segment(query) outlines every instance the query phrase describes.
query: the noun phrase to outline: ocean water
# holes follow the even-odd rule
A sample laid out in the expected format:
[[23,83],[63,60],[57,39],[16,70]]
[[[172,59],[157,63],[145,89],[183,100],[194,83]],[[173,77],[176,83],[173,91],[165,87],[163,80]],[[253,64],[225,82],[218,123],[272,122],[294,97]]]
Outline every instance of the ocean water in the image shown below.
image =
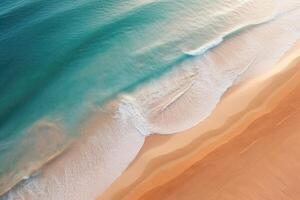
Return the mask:
[[[73,143],[80,143],[86,126],[98,111],[109,110],[116,114],[110,117],[121,123],[107,122],[112,128],[98,127],[98,131],[109,134],[122,131],[122,137],[126,139],[126,131],[136,132],[141,135],[148,135],[154,133],[172,133],[189,128],[208,116],[220,97],[235,81],[242,74],[251,68],[263,68],[259,64],[265,52],[264,46],[269,47],[278,37],[277,47],[281,50],[274,52],[272,59],[265,59],[264,64],[270,67],[299,37],[300,27],[289,27],[299,19],[298,3],[294,1],[250,0],[126,0],[122,1],[106,0],[55,0],[51,1],[41,0],[2,0],[0,4],[0,161],[0,194],[5,192],[21,180],[27,178],[35,171],[41,168],[45,163],[59,154]],[[270,40],[255,35],[264,34],[269,31]],[[198,103],[192,110],[186,109],[186,105],[193,104]],[[139,148],[144,139],[137,139]],[[129,164],[124,161],[122,171]],[[255,27],[266,27],[255,32]],[[234,40],[244,34],[238,43]],[[182,114],[171,117],[175,111]],[[103,144],[102,149],[113,147]],[[268,28],[268,23],[273,23],[272,28]],[[276,19],[283,21],[276,25]],[[131,160],[136,153],[131,153]],[[132,152],[138,151],[136,146]]]

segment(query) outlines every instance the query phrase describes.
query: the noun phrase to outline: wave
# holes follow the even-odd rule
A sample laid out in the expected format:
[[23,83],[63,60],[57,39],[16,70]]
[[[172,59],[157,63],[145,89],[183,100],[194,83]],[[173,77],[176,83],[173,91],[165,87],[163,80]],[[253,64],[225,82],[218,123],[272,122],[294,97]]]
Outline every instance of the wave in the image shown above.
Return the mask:
[[[82,135],[81,124],[86,122],[95,107],[101,107],[106,103],[115,99],[123,93],[129,93],[139,89],[151,80],[157,81],[165,74],[175,68],[181,68],[183,63],[192,58],[182,52],[186,49],[192,49],[196,46],[201,46],[212,39],[240,24],[246,24],[254,19],[262,19],[272,13],[274,6],[272,0],[263,1],[255,0],[242,1],[236,0],[215,1],[207,0],[198,1],[190,0],[181,0],[171,3],[167,1],[138,1],[130,0],[122,2],[80,0],[74,4],[68,1],[52,2],[41,0],[34,2],[27,2],[21,1],[0,3],[1,12],[0,21],[0,47],[0,87],[1,95],[0,114],[0,143],[10,145],[1,145],[0,162],[5,164],[0,166],[0,193],[4,192],[24,177],[28,177],[31,173],[69,147],[72,142]],[[160,93],[165,99],[165,107],[153,106],[152,111],[145,112],[143,107],[148,108],[148,104],[141,99],[124,98],[123,103],[123,109],[117,117],[124,120],[131,120],[130,113],[136,113],[135,122],[142,135],[149,135],[154,131],[165,132],[148,123],[150,114],[154,116],[154,108],[158,108],[163,113],[171,107],[170,102],[182,98],[189,89],[181,90],[182,95],[168,89],[176,86],[166,85],[166,93]],[[50,131],[61,134],[60,140],[48,136]],[[156,103],[155,91],[149,91],[153,97],[148,103]],[[43,130],[40,134],[48,138],[48,142],[44,142],[36,130]],[[194,83],[188,84],[182,83],[184,87],[195,87]],[[40,147],[39,142],[45,146]]]
[[[198,48],[191,50],[185,52],[185,54],[192,56],[198,56],[202,55],[207,51],[217,46],[223,42],[226,38],[238,33],[242,31],[255,25],[260,25],[258,24],[266,23],[271,20],[274,20],[274,18],[278,17],[279,13],[277,10],[279,5],[277,3],[275,7],[273,10],[272,14],[270,14],[261,18],[251,20],[244,24],[238,25],[235,27],[220,34],[222,35],[218,37],[207,42]],[[246,2],[243,3],[246,4]]]
[[[298,4],[297,4],[291,0],[290,2],[286,2],[283,4],[278,1],[273,11],[273,13],[265,17],[250,21],[249,21],[245,24],[239,25],[226,32],[222,33],[222,36],[220,36],[206,43],[198,48],[191,50],[185,52],[185,54],[192,56],[198,56],[202,55],[207,51],[217,46],[222,43],[225,39],[239,33],[240,32],[259,24],[266,23],[272,20],[276,20],[276,18],[278,18],[283,15],[285,15],[289,12],[292,12],[300,8],[300,3]],[[286,4],[290,4],[294,5],[292,7],[290,6],[284,9],[284,8],[279,9],[280,7],[281,6]]]
[[220,37],[213,41],[209,42],[206,44],[194,50],[192,50],[185,52],[187,55],[196,56],[204,54],[206,51],[212,48],[217,46],[218,45],[223,42],[223,37]]
[[25,181],[6,194],[2,199],[74,199],[93,199],[107,188],[122,172],[134,158],[143,144],[145,136],[156,133],[161,134],[171,134],[194,126],[210,114],[226,90],[238,81],[246,79],[272,69],[274,65],[283,55],[300,37],[300,25],[298,21],[300,15],[299,8],[285,13],[275,19],[263,24],[257,25],[226,39],[216,47],[199,56],[194,56],[183,62],[169,73],[156,80],[151,81],[130,94],[121,95],[114,101],[108,104],[105,108],[93,106],[94,114],[81,126],[82,139],[78,141],[53,162],[47,165],[40,174]]

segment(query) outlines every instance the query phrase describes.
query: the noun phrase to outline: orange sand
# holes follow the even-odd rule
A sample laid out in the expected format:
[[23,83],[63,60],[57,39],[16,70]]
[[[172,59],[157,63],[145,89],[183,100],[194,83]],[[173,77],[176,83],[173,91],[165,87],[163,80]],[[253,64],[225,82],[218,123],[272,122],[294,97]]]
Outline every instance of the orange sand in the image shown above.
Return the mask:
[[266,75],[260,78],[253,80],[231,89],[224,97],[210,117],[192,129],[181,134],[166,136],[157,135],[147,138],[144,146],[136,159],[105,193],[98,200],[175,199],[194,200],[199,199],[212,200],[275,199],[291,199],[296,200],[300,199],[300,192],[297,188],[300,184],[300,163],[299,159],[300,153],[300,112],[300,64],[298,60],[278,73]]

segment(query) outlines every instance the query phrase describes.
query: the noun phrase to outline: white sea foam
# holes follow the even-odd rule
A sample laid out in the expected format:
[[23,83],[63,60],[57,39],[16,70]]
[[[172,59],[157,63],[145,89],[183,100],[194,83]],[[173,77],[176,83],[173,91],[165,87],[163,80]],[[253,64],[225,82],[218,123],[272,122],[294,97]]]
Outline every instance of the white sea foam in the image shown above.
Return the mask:
[[[225,41],[217,48],[202,56],[186,62],[171,74],[172,79],[166,77],[159,82],[154,82],[143,90],[138,91],[139,93],[155,94],[156,98],[145,98],[140,94],[136,97],[144,109],[143,113],[147,113],[147,118],[151,128],[151,133],[172,133],[190,128],[198,123],[210,114],[222,95],[236,80],[242,74],[241,79],[249,78],[264,72],[272,68],[279,59],[296,41],[299,37],[300,31],[300,26],[297,22],[300,16],[299,9],[288,13],[269,23],[263,24],[242,33]],[[157,112],[159,107],[166,107],[165,103],[160,99],[167,99],[175,93],[180,93],[183,85],[187,84],[193,80],[193,86],[174,102],[170,102],[170,106],[162,112]],[[196,76],[191,81],[190,76]],[[157,89],[164,88],[163,91]],[[157,108],[153,111],[153,107]]]
[[276,4],[276,8],[273,9],[275,10],[270,9],[272,12],[273,13],[262,17],[257,17],[251,20],[248,20],[246,24],[242,24],[234,27],[226,32],[220,33],[221,36],[218,37],[214,39],[195,49],[184,52],[188,55],[193,56],[198,56],[203,54],[210,49],[217,46],[225,40],[223,39],[234,33],[241,30],[241,29],[246,28],[250,26],[257,25],[262,23],[266,23],[268,21],[273,19],[278,15],[281,13],[278,9],[279,3]]
[[80,200],[93,199],[109,185],[115,180],[128,165],[129,161],[133,160],[144,142],[144,137],[136,127],[132,120],[124,120],[124,118],[117,118],[113,115],[118,112],[116,106],[112,103],[106,111],[95,109],[94,115],[83,128],[85,136],[75,144],[67,151],[53,162],[46,166],[40,174],[27,180],[6,195],[3,199],[16,199],[41,200],[45,199],[58,200]]
[[257,75],[271,69],[282,56],[300,37],[300,8],[287,12],[290,8],[300,4],[295,1],[288,1],[289,7],[281,0],[282,8],[279,12],[285,13],[269,23],[259,25],[226,40],[217,47],[200,57],[196,57],[183,63],[176,69],[159,80],[150,83],[132,94],[120,97],[120,99],[107,106],[106,110],[95,109],[95,114],[82,129],[84,136],[82,140],[71,147],[68,151],[44,168],[40,174],[27,180],[6,195],[2,199],[58,200],[84,200],[94,199],[110,185],[125,169],[138,153],[144,141],[145,136],[154,133],[169,134],[190,128],[198,123],[210,114],[226,90],[238,81]]
[[185,52],[187,55],[196,56],[201,55],[207,51],[208,50],[218,45],[223,42],[223,37],[219,38],[217,38],[217,39],[207,43],[207,44],[204,45],[196,49]]

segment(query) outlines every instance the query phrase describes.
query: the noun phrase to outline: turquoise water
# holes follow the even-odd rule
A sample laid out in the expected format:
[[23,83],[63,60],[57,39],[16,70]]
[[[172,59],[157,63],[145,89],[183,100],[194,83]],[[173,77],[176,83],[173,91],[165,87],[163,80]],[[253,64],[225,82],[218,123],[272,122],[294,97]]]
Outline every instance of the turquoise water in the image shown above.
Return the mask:
[[95,107],[100,107],[119,94],[132,91],[153,78],[157,78],[190,57],[185,52],[196,49],[222,36],[238,27],[253,23],[253,12],[247,8],[247,1],[230,0],[179,0],[175,1],[141,0],[50,0],[1,0],[0,5],[0,160],[0,193],[4,192],[18,181],[29,174],[44,162],[63,149],[80,134],[80,127]]

